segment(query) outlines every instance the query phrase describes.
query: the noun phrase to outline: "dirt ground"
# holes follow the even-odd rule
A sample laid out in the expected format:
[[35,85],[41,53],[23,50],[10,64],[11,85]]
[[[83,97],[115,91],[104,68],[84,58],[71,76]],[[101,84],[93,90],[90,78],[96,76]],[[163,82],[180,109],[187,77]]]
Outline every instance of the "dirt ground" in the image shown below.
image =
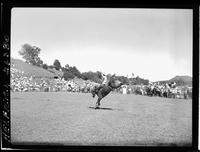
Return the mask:
[[14,145],[15,143],[26,144],[47,144],[70,145],[87,145],[132,146],[163,146],[169,145],[186,146],[191,144],[192,140],[192,100],[174,99],[169,99],[157,97],[151,97],[135,95],[110,94],[101,101],[101,109],[94,110],[96,99],[92,98],[91,94],[78,93],[60,92],[11,92],[11,141]]

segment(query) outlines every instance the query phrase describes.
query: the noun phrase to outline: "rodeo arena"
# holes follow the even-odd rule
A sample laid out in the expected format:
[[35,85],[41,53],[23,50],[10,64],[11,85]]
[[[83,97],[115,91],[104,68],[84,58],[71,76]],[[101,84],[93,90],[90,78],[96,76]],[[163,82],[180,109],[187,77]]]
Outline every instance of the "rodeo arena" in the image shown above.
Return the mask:
[[[25,75],[23,71],[16,69],[12,65],[11,70],[11,91],[16,92],[28,92],[32,91],[41,92],[53,92],[62,91],[84,93],[91,93],[91,91],[96,85],[100,85],[100,84],[93,82],[89,80],[84,80],[74,77],[76,78],[66,81],[62,78],[59,76],[52,79],[43,77],[44,78],[39,78],[34,76],[34,75],[29,76]],[[167,98],[189,99],[193,98],[192,97],[192,87],[186,86],[176,86],[176,83],[165,83],[161,84],[158,82],[149,82],[149,84],[147,85],[139,84],[141,85],[123,85],[119,88],[113,90],[114,93],[127,94],[133,94],[152,97],[153,96],[157,96]]]
[[86,80],[76,77],[72,79],[64,79],[61,71],[53,69],[44,70],[35,66],[22,66],[15,64],[11,64],[10,72],[11,110],[11,139],[12,144],[31,144],[35,145],[40,144],[76,145],[119,146],[131,146],[135,145],[142,146],[150,145],[154,146],[165,145],[191,145],[192,137],[192,87],[186,85],[180,86],[175,83],[148,82],[147,85],[142,84],[133,85],[131,82],[125,83],[120,82],[117,77],[106,75],[107,76],[102,83],[96,83],[91,80]]

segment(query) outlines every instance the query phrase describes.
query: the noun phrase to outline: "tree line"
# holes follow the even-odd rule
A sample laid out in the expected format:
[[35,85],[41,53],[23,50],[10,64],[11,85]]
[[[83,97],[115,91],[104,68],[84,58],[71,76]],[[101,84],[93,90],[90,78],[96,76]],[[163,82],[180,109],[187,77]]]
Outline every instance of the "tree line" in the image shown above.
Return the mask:
[[[21,50],[19,50],[19,53],[25,61],[26,63],[43,68],[46,70],[55,68],[56,70],[64,72],[63,73],[63,78],[66,80],[72,79],[76,77],[80,78],[84,80],[89,80],[93,81],[97,83],[101,83],[102,82],[102,78],[101,73],[100,71],[92,72],[94,71],[83,72],[81,73],[76,66],[71,66],[67,64],[63,67],[61,65],[60,61],[57,59],[55,59],[52,65],[49,65],[43,62],[39,55],[41,51],[41,50],[39,47],[35,46],[30,46],[32,45],[25,43],[27,44],[22,45]],[[122,82],[126,84],[133,84],[131,85],[142,84],[147,85],[149,82],[149,80],[145,79],[143,79],[138,76],[135,78],[130,78],[123,76],[118,76],[110,74],[108,74],[108,78],[109,77],[113,76],[118,79]]]

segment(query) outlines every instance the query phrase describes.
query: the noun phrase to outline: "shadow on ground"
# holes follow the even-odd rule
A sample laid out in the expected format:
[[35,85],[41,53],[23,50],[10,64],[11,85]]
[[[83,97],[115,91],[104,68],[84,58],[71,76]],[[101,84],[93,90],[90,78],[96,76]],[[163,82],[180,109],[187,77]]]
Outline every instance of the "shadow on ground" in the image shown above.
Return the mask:
[[108,108],[98,107],[100,108],[90,107],[89,108],[97,110],[115,110],[122,111],[122,109],[118,109]]
[[93,107],[89,107],[89,108],[97,110],[115,110],[111,108],[103,108],[101,107],[97,108]]

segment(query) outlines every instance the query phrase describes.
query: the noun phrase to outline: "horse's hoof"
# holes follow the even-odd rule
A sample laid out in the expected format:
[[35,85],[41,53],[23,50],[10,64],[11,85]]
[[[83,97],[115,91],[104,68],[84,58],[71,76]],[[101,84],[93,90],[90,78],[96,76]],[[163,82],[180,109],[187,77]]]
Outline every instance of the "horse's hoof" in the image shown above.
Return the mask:
[[93,98],[95,97],[95,93],[91,92],[93,93],[91,93]]

